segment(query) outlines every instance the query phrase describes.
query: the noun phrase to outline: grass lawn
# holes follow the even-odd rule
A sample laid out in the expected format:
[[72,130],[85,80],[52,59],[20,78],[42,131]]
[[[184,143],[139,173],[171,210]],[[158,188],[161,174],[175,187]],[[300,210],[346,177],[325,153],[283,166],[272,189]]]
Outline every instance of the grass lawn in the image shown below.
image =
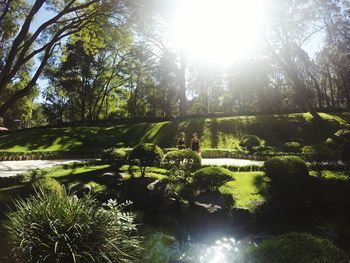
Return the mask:
[[345,127],[349,127],[349,113],[337,114],[331,114],[321,113],[324,123],[316,123],[312,121],[312,116],[308,113],[299,113],[286,115],[264,115],[209,118],[199,117],[176,121],[167,121],[155,123],[145,123],[118,125],[107,127],[50,128],[24,130],[12,133],[5,133],[0,136],[0,151],[18,152],[37,151],[94,151],[114,147],[132,147],[141,142],[152,142],[164,147],[173,147],[176,143],[176,138],[180,131],[185,131],[189,145],[191,133],[198,132],[202,148],[214,148],[233,149],[238,147],[239,139],[246,134],[254,134],[265,140],[268,145],[282,146],[284,142],[301,139],[307,144],[324,141],[338,130]]
[[59,170],[49,174],[48,176],[53,177],[64,177],[70,175],[76,175],[91,172],[95,171],[102,170],[109,167],[109,165],[97,165],[95,166],[89,166],[73,168],[69,169],[65,169]]
[[[332,171],[324,170],[326,171],[322,171],[322,177],[327,179],[329,180],[346,181],[350,181],[350,171]],[[310,175],[313,176],[318,176],[316,171],[310,171]]]
[[267,196],[267,179],[264,174],[264,172],[235,172],[234,175],[235,181],[231,181],[220,187],[220,192],[225,193],[230,193],[234,198],[236,202],[234,206],[237,208],[246,209],[252,211],[260,204],[266,200]]

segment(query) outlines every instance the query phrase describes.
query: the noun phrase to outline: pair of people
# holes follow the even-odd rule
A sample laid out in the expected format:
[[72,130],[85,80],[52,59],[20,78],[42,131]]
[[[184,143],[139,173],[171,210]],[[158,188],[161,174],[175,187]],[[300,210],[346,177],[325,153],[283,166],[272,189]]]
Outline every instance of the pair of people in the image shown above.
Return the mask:
[[[197,133],[194,133],[192,137],[191,142],[190,149],[200,154],[200,144]],[[183,132],[181,132],[179,137],[177,141],[177,148],[180,149],[184,149],[188,148],[186,146],[185,133]]]

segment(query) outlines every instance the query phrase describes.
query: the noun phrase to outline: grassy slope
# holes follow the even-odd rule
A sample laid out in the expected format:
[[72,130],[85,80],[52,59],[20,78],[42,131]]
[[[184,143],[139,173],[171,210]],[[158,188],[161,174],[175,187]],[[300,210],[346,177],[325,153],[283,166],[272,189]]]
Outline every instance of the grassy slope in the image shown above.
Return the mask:
[[153,142],[163,147],[171,147],[175,145],[177,135],[181,131],[185,131],[189,142],[191,133],[197,132],[200,136],[203,148],[219,148],[234,149],[238,144],[239,138],[246,134],[255,134],[264,139],[269,145],[280,146],[286,141],[295,140],[302,140],[308,144],[323,141],[342,127],[349,126],[349,113],[339,114],[320,114],[324,120],[323,124],[314,123],[310,114],[302,114],[276,115],[244,116],[217,118],[189,118],[185,120],[168,122],[131,124],[108,127],[51,128],[26,130],[13,133],[0,135],[0,151],[22,152],[27,151],[58,151],[81,150],[98,150],[113,147],[131,147],[141,142]]

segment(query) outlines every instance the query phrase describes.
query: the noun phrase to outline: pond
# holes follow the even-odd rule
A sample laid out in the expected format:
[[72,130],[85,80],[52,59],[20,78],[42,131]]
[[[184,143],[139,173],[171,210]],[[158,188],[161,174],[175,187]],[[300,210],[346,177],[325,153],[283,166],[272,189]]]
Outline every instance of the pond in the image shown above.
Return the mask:
[[250,240],[250,235],[246,236],[240,231],[236,232],[223,225],[204,226],[196,225],[194,221],[193,223],[183,221],[179,222],[173,217],[166,215],[158,214],[156,221],[154,216],[144,216],[142,225],[139,227],[141,235],[144,237],[145,255],[145,262],[154,263],[214,263],[218,262],[223,263],[231,263],[240,262],[241,254],[241,250],[248,246],[254,245]]
[[[203,224],[193,221],[191,217],[184,216],[180,217],[177,215],[166,213],[157,213],[153,211],[144,211],[136,210],[136,221],[138,224],[139,234],[143,237],[144,251],[144,262],[151,263],[242,263],[242,252],[249,247],[258,245],[260,241],[266,239],[279,232],[307,232],[323,236],[335,240],[331,235],[338,235],[337,244],[348,253],[350,247],[349,238],[344,231],[349,231],[349,227],[347,223],[333,218],[299,217],[299,221],[293,218],[294,225],[286,225],[283,227],[275,222],[271,221],[271,225],[261,224],[245,228],[231,226],[223,224]],[[7,237],[3,224],[6,223],[3,216],[0,225],[0,263],[7,263],[10,250],[6,245]],[[338,229],[338,233],[331,231],[329,227],[331,225]],[[313,222],[319,221],[318,225]],[[340,235],[343,231],[343,237]]]

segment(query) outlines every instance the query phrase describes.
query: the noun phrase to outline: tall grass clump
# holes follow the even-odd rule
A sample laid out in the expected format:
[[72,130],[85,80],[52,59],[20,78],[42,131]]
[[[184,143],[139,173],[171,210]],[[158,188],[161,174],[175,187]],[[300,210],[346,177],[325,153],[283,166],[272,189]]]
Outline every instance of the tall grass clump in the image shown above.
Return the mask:
[[121,204],[111,200],[101,207],[96,200],[89,196],[80,199],[68,195],[65,190],[60,194],[53,192],[38,190],[36,195],[24,200],[22,199],[15,201],[16,210],[8,215],[9,219],[8,227],[14,262],[29,263],[37,262],[62,263],[103,262],[137,262],[140,250],[140,242],[138,237],[134,235],[136,228],[131,214],[123,212],[123,208],[129,203]]

